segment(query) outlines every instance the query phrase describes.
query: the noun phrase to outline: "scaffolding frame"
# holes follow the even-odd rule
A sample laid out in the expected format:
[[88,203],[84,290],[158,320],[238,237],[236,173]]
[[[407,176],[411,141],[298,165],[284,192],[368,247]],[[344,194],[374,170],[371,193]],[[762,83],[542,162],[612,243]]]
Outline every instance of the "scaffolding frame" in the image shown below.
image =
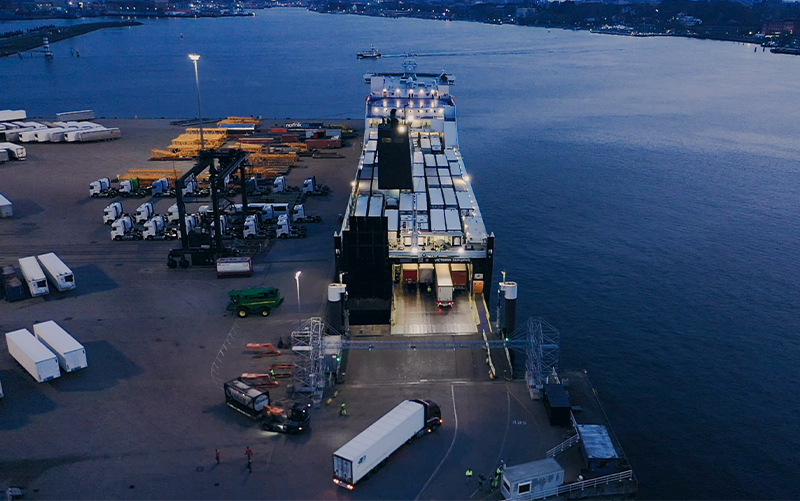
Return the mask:
[[543,319],[539,318],[530,318],[522,328],[516,330],[515,334],[521,330],[529,344],[526,350],[526,377],[528,389],[532,399],[538,399],[549,375],[559,370],[560,350],[560,332]]

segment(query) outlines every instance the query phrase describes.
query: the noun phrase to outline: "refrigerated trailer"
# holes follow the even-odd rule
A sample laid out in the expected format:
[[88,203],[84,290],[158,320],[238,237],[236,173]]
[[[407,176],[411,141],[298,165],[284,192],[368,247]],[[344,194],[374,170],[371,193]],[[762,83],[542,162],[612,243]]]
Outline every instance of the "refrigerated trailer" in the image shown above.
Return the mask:
[[4,196],[0,193],[0,217],[4,218],[13,216],[13,205],[11,201],[10,201]]
[[6,337],[9,353],[39,382],[43,382],[54,379],[60,376],[59,364],[56,356],[26,329],[21,329],[13,332],[6,333]]
[[35,256],[24,257],[19,259],[20,268],[25,282],[30,292],[32,297],[35,297],[48,294],[49,290],[46,277]]
[[333,456],[333,483],[350,490],[354,489],[355,484],[366,476],[400,447],[412,439],[434,431],[442,424],[441,414],[439,406],[430,400],[405,400],[335,452]]
[[453,284],[450,272],[450,265],[446,263],[439,263],[435,265],[437,301],[438,307],[451,307],[453,304]]
[[53,252],[36,256],[45,274],[53,285],[60,291],[70,290],[75,288],[76,284],[73,271]]
[[88,367],[85,348],[67,332],[53,320],[33,325],[34,333],[37,339],[56,355],[61,369],[65,372],[69,372]]

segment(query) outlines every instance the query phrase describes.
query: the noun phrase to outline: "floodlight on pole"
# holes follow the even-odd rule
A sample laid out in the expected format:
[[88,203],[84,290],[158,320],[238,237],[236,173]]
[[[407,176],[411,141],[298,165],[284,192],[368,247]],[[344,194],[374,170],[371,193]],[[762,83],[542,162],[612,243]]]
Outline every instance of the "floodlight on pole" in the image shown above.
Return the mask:
[[302,318],[300,302],[300,287],[299,280],[301,273],[301,271],[297,271],[295,275],[297,294],[298,318],[298,325],[300,325],[302,321]]
[[195,72],[196,82],[197,96],[198,108],[198,112],[200,135],[200,144],[201,150],[204,150],[204,143],[203,124],[201,108],[201,101],[199,81],[198,64],[198,60],[200,59],[200,55],[196,54],[189,54],[188,56],[193,63]]

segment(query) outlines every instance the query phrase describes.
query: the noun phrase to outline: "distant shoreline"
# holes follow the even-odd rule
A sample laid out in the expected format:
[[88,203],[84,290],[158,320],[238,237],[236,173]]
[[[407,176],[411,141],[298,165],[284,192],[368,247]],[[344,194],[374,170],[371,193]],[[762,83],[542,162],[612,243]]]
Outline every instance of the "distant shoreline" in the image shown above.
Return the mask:
[[43,46],[43,38],[47,37],[50,43],[56,42],[102,29],[109,28],[128,27],[142,25],[142,23],[135,21],[122,21],[120,22],[105,22],[87,23],[78,25],[46,28],[26,33],[22,35],[5,39],[0,39],[0,57],[4,57],[36,49]]

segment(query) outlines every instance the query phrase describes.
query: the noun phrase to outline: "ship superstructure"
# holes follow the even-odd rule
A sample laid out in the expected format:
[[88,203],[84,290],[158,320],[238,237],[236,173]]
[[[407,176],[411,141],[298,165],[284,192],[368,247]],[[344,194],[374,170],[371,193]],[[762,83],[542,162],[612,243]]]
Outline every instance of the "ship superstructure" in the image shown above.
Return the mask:
[[[413,61],[406,61],[404,73],[372,73],[364,76],[371,89],[366,102],[364,145],[341,230],[336,236],[337,269],[346,275],[351,323],[389,323],[395,286],[400,283],[422,287],[430,291],[443,278],[444,268],[450,268],[456,293],[480,294],[491,284],[494,236],[487,232],[459,147],[455,102],[449,90],[456,80],[448,74],[417,74]],[[434,266],[449,263],[450,267]]]

